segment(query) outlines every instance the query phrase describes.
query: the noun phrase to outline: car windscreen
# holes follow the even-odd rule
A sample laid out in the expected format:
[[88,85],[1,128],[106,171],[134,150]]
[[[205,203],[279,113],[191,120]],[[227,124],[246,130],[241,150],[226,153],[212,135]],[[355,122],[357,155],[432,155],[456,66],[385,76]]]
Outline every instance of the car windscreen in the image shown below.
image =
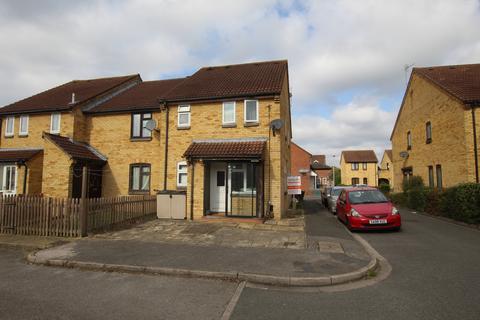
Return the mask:
[[340,194],[342,190],[343,189],[332,189],[331,194],[333,196],[337,196],[337,198]]
[[388,201],[384,194],[377,190],[359,190],[357,191],[350,191],[348,196],[351,204],[375,203],[389,202]]

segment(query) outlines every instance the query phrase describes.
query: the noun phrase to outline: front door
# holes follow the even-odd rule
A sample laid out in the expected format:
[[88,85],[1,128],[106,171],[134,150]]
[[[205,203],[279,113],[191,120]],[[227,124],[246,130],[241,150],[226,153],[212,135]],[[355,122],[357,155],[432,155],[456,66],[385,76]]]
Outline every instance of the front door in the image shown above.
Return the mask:
[[226,163],[218,162],[212,162],[210,169],[210,212],[225,212],[226,186]]
[[8,165],[3,167],[3,175],[2,188],[3,193],[7,195],[12,195],[16,194],[17,169],[18,168],[14,165]]

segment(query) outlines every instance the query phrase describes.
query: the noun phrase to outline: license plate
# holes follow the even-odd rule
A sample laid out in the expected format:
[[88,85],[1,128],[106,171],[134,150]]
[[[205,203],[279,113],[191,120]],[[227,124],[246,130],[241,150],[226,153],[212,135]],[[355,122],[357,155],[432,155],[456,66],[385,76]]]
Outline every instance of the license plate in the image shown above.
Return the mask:
[[373,219],[368,221],[370,222],[368,223],[373,224],[387,224],[387,220],[385,219]]

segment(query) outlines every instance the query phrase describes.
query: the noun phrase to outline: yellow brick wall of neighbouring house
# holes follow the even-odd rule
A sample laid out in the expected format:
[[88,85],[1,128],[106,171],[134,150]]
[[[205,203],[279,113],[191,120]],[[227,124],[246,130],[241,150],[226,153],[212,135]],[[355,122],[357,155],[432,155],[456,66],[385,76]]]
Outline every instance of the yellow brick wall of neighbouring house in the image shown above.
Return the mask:
[[[2,119],[2,130],[0,148],[23,148],[28,147],[43,148],[42,132],[50,132],[51,117],[51,113],[46,113],[44,114],[29,114],[28,136],[19,136],[20,119],[19,115],[15,116],[14,133],[14,137],[5,137],[6,119],[6,115]],[[74,129],[74,116],[72,112],[62,112],[61,116],[60,135],[72,137]]]
[[[26,194],[38,194],[42,193],[42,184],[43,162],[43,153],[39,153],[26,162],[28,168],[27,181]],[[17,194],[23,194],[25,177],[25,166],[21,165],[18,165],[17,183]]]
[[[467,162],[467,175],[466,182],[476,182],[475,158],[474,139],[473,118],[471,109],[464,110],[465,126],[466,154]],[[480,116],[479,107],[472,109],[475,114],[476,135],[477,145],[477,161],[480,166]]]
[[393,188],[394,184],[393,173],[393,166],[392,161],[389,156],[385,153],[384,153],[379,168],[382,169],[378,171],[378,175],[379,179],[387,179],[389,182],[390,188]]
[[49,140],[45,138],[44,149],[42,183],[42,191],[44,195],[54,197],[69,197],[71,193],[71,167],[73,162],[67,154],[66,154],[53,143]]
[[[402,191],[402,185],[403,177],[402,168],[413,167],[413,175],[419,176],[423,178],[425,185],[429,184],[428,166],[433,166],[434,172],[434,180],[436,185],[435,165],[442,165],[443,187],[448,187],[464,182],[473,181],[473,156],[468,155],[467,150],[473,150],[473,145],[468,139],[468,113],[463,104],[435,85],[414,73],[402,107],[392,139],[394,178],[395,183],[394,192]],[[431,144],[426,144],[426,124],[430,120],[432,129],[432,140]],[[412,150],[407,150],[407,131],[411,131],[412,141]],[[408,151],[409,155],[407,159],[400,158],[401,151]]]
[[367,163],[367,170],[363,170],[363,164],[360,162],[357,170],[352,170],[352,164],[346,162],[342,156],[340,161],[341,171],[341,183],[345,185],[352,185],[352,178],[359,178],[359,184],[363,184],[363,179],[367,177],[368,186],[374,187],[378,185],[378,172],[377,163]]
[[[193,220],[202,218],[204,211],[204,181],[205,165],[203,162],[195,161],[190,163],[188,167],[188,188],[186,189],[187,195],[187,206],[186,204],[187,211],[186,213],[187,219],[191,219],[192,213],[193,213]],[[192,202],[191,204],[192,196],[192,181],[193,183],[193,212],[191,210]],[[194,170],[193,179],[192,178],[192,167],[195,166]]]
[[[159,190],[163,188],[163,174],[164,144],[162,132],[152,132],[152,139],[144,141],[138,141],[131,140],[131,113],[119,114],[97,115],[89,117],[86,122],[87,134],[87,142],[108,158],[108,163],[103,167],[102,196],[106,197],[129,194],[129,178],[130,164],[139,163],[147,163],[151,165],[151,169],[150,194],[155,194],[155,189]],[[160,112],[156,112],[152,114],[153,119],[157,121],[157,125],[161,126],[161,121]]]

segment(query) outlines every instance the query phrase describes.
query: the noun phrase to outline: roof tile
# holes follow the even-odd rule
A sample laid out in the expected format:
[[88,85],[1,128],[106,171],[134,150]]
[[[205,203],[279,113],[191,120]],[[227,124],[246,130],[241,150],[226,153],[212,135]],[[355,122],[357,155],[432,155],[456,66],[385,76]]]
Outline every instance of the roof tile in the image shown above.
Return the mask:
[[68,137],[46,133],[44,131],[44,136],[51,140],[55,144],[66,153],[75,159],[80,160],[93,161],[106,162],[106,158],[97,152],[90,146],[88,144],[76,141]]
[[44,151],[41,149],[0,149],[0,162],[13,162],[26,161],[30,159],[37,154]]
[[345,162],[349,163],[354,162],[372,162],[377,164],[378,160],[374,151],[372,150],[348,150],[346,151],[342,151],[342,155],[345,160]]
[[227,159],[244,158],[262,158],[264,151],[266,142],[263,140],[254,140],[250,141],[223,141],[201,142],[192,142],[185,152],[183,157],[190,158],[202,158],[206,159],[211,158]]

